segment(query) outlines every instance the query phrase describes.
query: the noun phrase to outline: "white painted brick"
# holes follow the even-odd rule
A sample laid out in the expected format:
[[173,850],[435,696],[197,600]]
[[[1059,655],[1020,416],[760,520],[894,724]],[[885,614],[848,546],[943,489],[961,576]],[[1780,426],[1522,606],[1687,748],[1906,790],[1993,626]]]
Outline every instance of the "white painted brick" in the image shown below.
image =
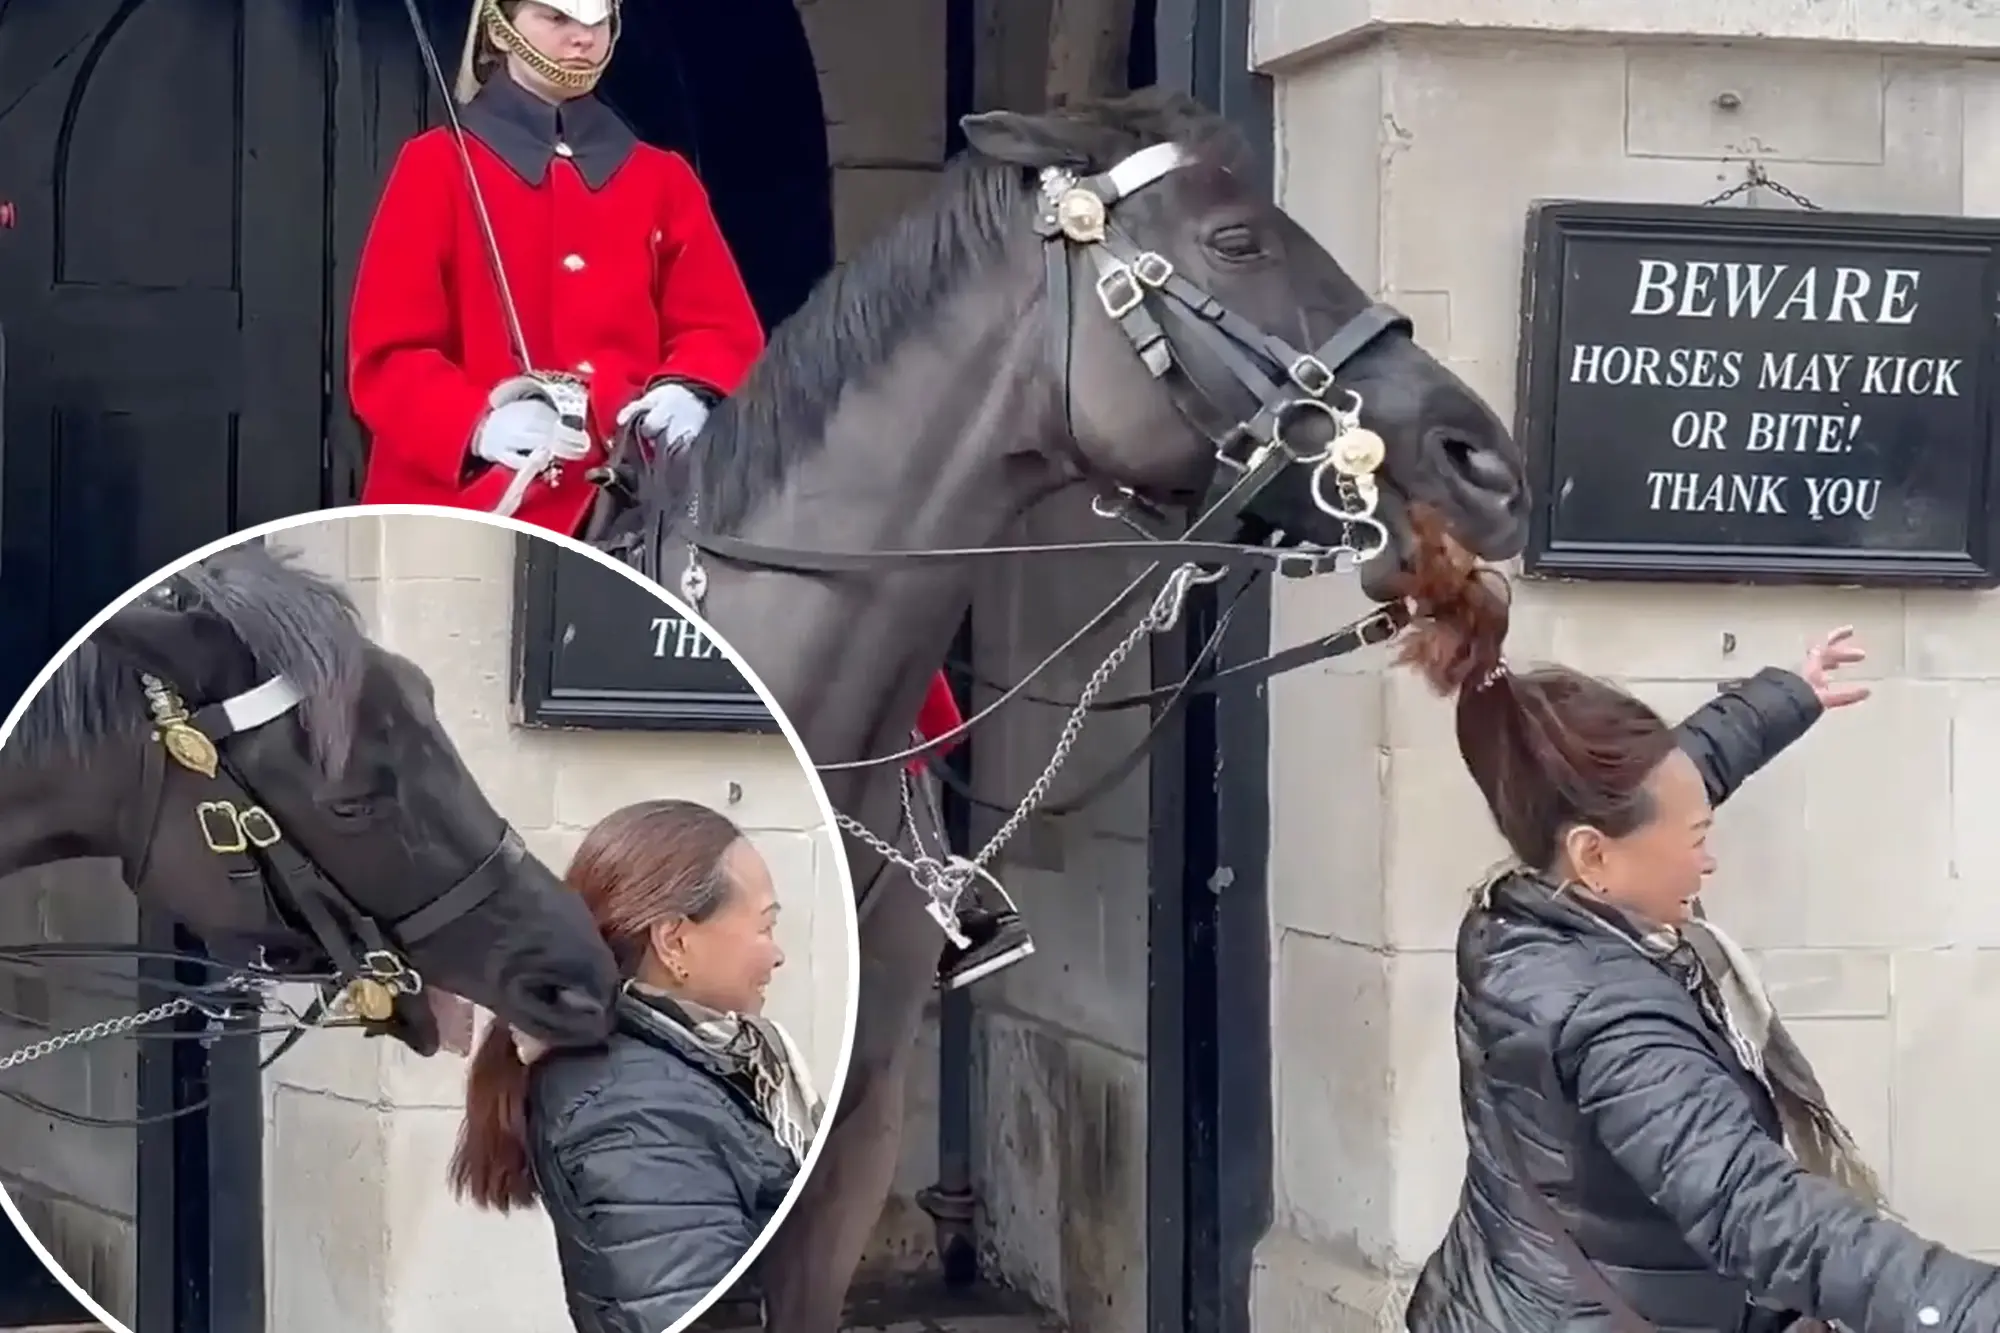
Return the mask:
[[329,511],[324,521],[330,526],[336,525],[347,535],[347,578],[351,581],[372,581],[381,577],[382,569],[383,518],[368,512],[350,510],[337,513]]
[[[1394,47],[1383,52],[1385,145],[1380,168],[1383,208],[1381,281],[1386,288],[1450,292],[1451,340],[1442,350],[1452,358],[1478,359],[1511,345],[1516,325],[1525,219],[1532,200],[1587,192],[1601,162],[1621,154],[1625,90],[1625,54],[1615,48],[1511,48],[1495,42],[1464,41]],[[1477,116],[1465,115],[1466,105],[1481,108]]]
[[[567,1326],[568,1315],[553,1240],[546,1217],[539,1210],[503,1215],[477,1210],[454,1199],[444,1186],[442,1164],[448,1160],[458,1129],[460,1114],[443,1108],[402,1112],[384,1119],[386,1168],[381,1179],[382,1211],[380,1231],[390,1259],[384,1281],[389,1295],[388,1318],[371,1325],[392,1333],[433,1333],[440,1327],[478,1328],[484,1333],[544,1333]],[[465,1255],[481,1256],[476,1269],[461,1262]]]
[[1395,1058],[1392,1042],[1389,963],[1383,955],[1364,948],[1289,932],[1277,939],[1273,1026],[1276,1138],[1273,1172],[1278,1223],[1313,1241],[1355,1247],[1371,1257],[1391,1247],[1398,1165],[1386,1149],[1393,1137]]
[[1387,768],[1382,731],[1382,682],[1376,677],[1307,669],[1274,679],[1270,688],[1274,723],[1271,733],[1270,799],[1275,836],[1268,859],[1273,928],[1379,945],[1387,941],[1383,881]]
[[1967,61],[1959,66],[1961,101],[1960,161],[1964,212],[1971,216],[1992,217],[2000,214],[2000,138],[1988,133],[1963,133],[1963,125],[1986,126],[2000,122],[2000,60]]
[[588,736],[570,736],[556,765],[556,823],[584,828],[614,809],[639,801],[670,798],[698,801],[726,814],[740,826],[751,829],[795,829],[819,826],[823,820],[800,765],[783,737],[690,735],[666,741],[648,734],[607,732]]
[[1787,1026],[1814,1067],[1833,1110],[1853,1136],[1864,1159],[1880,1175],[1893,1200],[1898,1198],[1891,1172],[1894,1117],[1893,1106],[1899,1087],[1895,1075],[1895,1032],[1888,1018],[1807,1018],[1790,1021]]
[[[1765,162],[1880,163],[1884,153],[1882,57],[1870,54],[1842,54],[1805,50],[1784,52],[1762,47],[1656,45],[1632,49],[1628,59],[1627,151],[1638,156],[1755,158]],[[1723,93],[1735,94],[1741,104],[1731,111],[1716,104]]]
[[495,526],[439,516],[402,515],[380,518],[380,578],[397,580],[444,579],[481,583],[490,582],[496,569],[511,571],[517,540],[514,534]]
[[1434,749],[1397,750],[1390,757],[1389,800],[1385,814],[1384,861],[1389,946],[1401,950],[1450,950],[1474,886],[1509,852],[1454,744]]
[[1963,910],[1954,933],[1957,942],[2000,945],[2000,896],[1993,891],[2000,882],[2000,831],[1995,831],[2000,811],[2000,683],[1982,682],[1960,686],[1955,692],[1957,705],[1952,727],[1949,796],[1951,865]]
[[1381,1333],[1401,1327],[1414,1276],[1408,1272],[1384,1273],[1345,1251],[1328,1249],[1280,1227],[1273,1227],[1259,1241],[1254,1256],[1250,1290],[1251,1326],[1261,1333]]
[[1956,591],[1913,590],[1904,596],[1907,610],[1905,652],[1909,673],[1924,678],[2000,679],[2000,593]]
[[1899,953],[1894,960],[1894,1057],[1889,1079],[1894,1098],[1893,1167],[1895,1203],[1919,1232],[1953,1247],[1990,1250],[2000,1248],[2000,1217],[1990,1204],[2000,1189],[2000,1160],[1990,1153],[1966,1148],[1987,1141],[1994,1090],[2000,1087],[2000,1054],[1991,1043],[1969,1038],[1978,1028],[1978,1015],[2000,1012],[2000,951],[1949,949]]
[[1521,598],[1548,599],[1555,622],[1548,649],[1555,660],[1592,674],[1654,680],[1720,680],[1748,676],[1770,664],[1796,670],[1811,644],[1838,626],[1851,625],[1869,659],[1842,670],[1857,679],[1880,680],[1904,673],[1902,592],[1837,589],[1655,586],[1537,583],[1520,589]]
[[1790,1020],[1887,1018],[1891,1004],[1891,956],[1881,952],[1838,950],[1778,950],[1765,952],[1756,960],[1771,995],[1780,1012]]
[[1797,41],[1875,47],[1901,46],[2000,51],[2000,17],[1985,0],[1696,0],[1665,7],[1647,0],[1516,0],[1503,6],[1482,0],[1253,0],[1251,61],[1256,65],[1289,67],[1334,44],[1365,40],[1386,31],[1410,28],[1505,31],[1519,40],[1563,36]]
[[1365,291],[1380,287],[1381,224],[1378,161],[1385,130],[1381,112],[1382,89],[1379,62],[1365,56],[1328,63],[1310,79],[1284,81],[1276,92],[1276,114],[1279,126],[1278,195],[1279,203],[1317,238]]
[[1453,1027],[1453,1011],[1457,993],[1456,963],[1451,953],[1394,955],[1389,966],[1393,1068],[1390,1087],[1392,1110],[1389,1150],[1399,1179],[1391,1203],[1389,1258],[1393,1264],[1420,1264],[1443,1234],[1460,1194],[1466,1150],[1459,1100],[1460,1074]]
[[344,582],[349,578],[351,524],[321,521],[303,524],[267,538],[267,547],[277,553],[293,557],[305,568],[323,576]]
[[388,1134],[385,1113],[373,1105],[282,1088],[275,1095],[267,1135],[267,1160],[273,1173],[266,1190],[266,1225],[275,1258],[269,1272],[271,1328],[295,1329],[382,1328],[387,1323],[394,1301],[389,1279],[396,1268],[382,1223],[388,1185]]

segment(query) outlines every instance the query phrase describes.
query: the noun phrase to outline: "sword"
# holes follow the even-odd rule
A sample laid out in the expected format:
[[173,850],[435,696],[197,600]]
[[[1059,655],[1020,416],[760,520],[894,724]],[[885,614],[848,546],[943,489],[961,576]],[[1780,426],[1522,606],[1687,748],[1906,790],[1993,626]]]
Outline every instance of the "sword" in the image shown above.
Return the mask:
[[492,512],[510,517],[516,512],[535,476],[544,474],[552,487],[559,479],[560,462],[585,457],[591,447],[586,425],[589,395],[579,376],[535,370],[505,269],[488,206],[477,178],[454,94],[423,21],[416,0],[402,0],[422,58],[439,96],[481,237],[489,271],[494,282],[519,376],[496,387],[488,402],[493,406],[531,396],[547,402],[558,416],[558,434],[550,444],[536,450],[520,468]]

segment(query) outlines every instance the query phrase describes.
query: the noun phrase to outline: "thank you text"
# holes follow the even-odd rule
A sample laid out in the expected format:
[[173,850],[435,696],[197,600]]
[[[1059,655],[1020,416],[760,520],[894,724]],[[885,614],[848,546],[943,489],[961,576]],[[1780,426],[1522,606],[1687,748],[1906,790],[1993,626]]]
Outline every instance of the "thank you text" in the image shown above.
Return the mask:
[[1533,367],[1523,414],[1524,444],[1543,457],[1543,535],[1552,566],[1601,564],[1628,571],[1727,577],[1779,573],[1868,579],[1871,570],[1968,574],[1981,557],[1991,434],[1984,401],[1995,326],[1993,239],[1965,235],[1958,219],[1937,235],[1885,227],[1879,219],[1790,214],[1779,225],[1746,210],[1715,210],[1668,228],[1630,217],[1626,225],[1538,228],[1539,268],[1528,331]]

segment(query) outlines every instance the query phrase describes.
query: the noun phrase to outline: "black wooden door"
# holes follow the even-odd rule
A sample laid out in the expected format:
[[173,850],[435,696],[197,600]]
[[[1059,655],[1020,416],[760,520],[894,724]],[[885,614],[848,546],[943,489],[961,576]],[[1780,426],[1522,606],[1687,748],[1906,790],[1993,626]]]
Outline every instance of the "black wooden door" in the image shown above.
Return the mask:
[[51,653],[104,604],[155,568],[238,527],[321,505],[324,399],[327,6],[290,0],[0,0],[0,195],[17,204],[17,228],[0,234],[0,311],[9,353],[0,500],[0,701],[9,706]]

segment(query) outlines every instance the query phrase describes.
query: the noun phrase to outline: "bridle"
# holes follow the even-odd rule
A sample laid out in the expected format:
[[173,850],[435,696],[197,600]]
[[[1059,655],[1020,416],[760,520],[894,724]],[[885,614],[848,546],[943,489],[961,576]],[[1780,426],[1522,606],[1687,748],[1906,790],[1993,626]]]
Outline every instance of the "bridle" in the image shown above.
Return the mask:
[[[362,906],[284,833],[231,753],[231,741],[276,722],[298,709],[303,697],[294,682],[279,674],[240,694],[190,710],[177,690],[156,675],[140,673],[151,734],[142,751],[139,788],[120,836],[125,882],[137,891],[151,870],[154,849],[167,819],[192,817],[206,851],[220,860],[232,887],[256,886],[290,944],[256,946],[254,959],[240,965],[123,944],[0,945],[0,966],[46,967],[50,961],[133,960],[187,964],[221,974],[205,986],[148,979],[143,984],[179,994],[151,1010],[43,1039],[0,1058],[1,1073],[70,1047],[116,1036],[186,1036],[142,1033],[140,1029],[196,1012],[209,1018],[207,1038],[286,1032],[286,1038],[260,1067],[269,1068],[316,1027],[359,1027],[370,1035],[391,1035],[400,1006],[421,1000],[426,982],[409,960],[409,951],[480,908],[504,884],[509,867],[528,853],[511,825],[476,866],[426,905],[386,921]],[[2,1095],[47,1115],[90,1127],[119,1128],[174,1119],[200,1110],[206,1101],[158,1116],[114,1121],[76,1115],[2,1088]],[[172,769],[201,783],[190,808],[168,798]],[[301,1011],[273,994],[283,984],[315,986],[316,999]],[[243,1027],[271,1012],[286,1020],[279,1028]],[[151,595],[178,606],[172,583]]]
[[[1084,176],[1059,165],[1040,170],[1034,230],[1043,241],[1052,362],[1059,377],[1069,450],[1084,479],[1097,487],[1093,510],[1133,532],[1132,540],[853,552],[782,548],[701,529],[699,507],[691,500],[684,515],[656,512],[639,529],[608,538],[615,509],[632,501],[634,467],[652,463],[646,443],[629,433],[615,442],[610,462],[591,475],[603,492],[584,536],[658,580],[664,571],[652,567],[677,537],[684,556],[678,588],[693,609],[704,610],[710,559],[776,572],[818,577],[1029,556],[1123,553],[1160,556],[1098,613],[999,696],[949,732],[870,759],[816,765],[825,774],[902,766],[949,748],[1014,699],[1072,650],[1133,606],[1166,559],[1178,561],[1140,620],[1103,662],[1074,702],[1050,764],[1024,797],[1008,816],[977,856],[938,858],[921,846],[910,857],[850,816],[837,812],[839,826],[885,862],[861,893],[864,911],[886,865],[900,865],[931,895],[934,916],[975,878],[1044,801],[1089,715],[1117,708],[1153,706],[1156,717],[1145,738],[1116,766],[1058,810],[1075,810],[1113,787],[1141,762],[1178,712],[1199,694],[1252,686],[1278,673],[1387,641],[1408,621],[1402,604],[1386,605],[1316,641],[1209,674],[1230,622],[1225,610],[1180,682],[1127,699],[1098,702],[1110,678],[1147,636],[1174,628],[1194,587],[1220,582],[1233,568],[1298,577],[1352,568],[1382,553],[1390,537],[1377,512],[1385,444],[1360,422],[1362,396],[1339,386],[1338,373],[1385,334],[1413,332],[1411,320],[1386,304],[1372,303],[1308,351],[1260,328],[1177,271],[1166,257],[1140,246],[1113,216],[1119,205],[1199,158],[1182,144],[1164,143],[1141,149],[1101,172]],[[1214,475],[1191,524],[1177,537],[1158,532],[1163,513],[1130,486],[1106,478],[1074,445],[1071,380],[1078,258],[1091,265],[1090,292],[1154,379],[1165,385],[1179,413],[1213,446]],[[1344,525],[1339,546],[1257,547],[1230,540],[1261,493],[1292,467],[1309,467],[1314,505]],[[1298,425],[1313,414],[1325,418],[1333,433],[1325,447],[1306,453],[1293,444]],[[1200,419],[1230,419],[1224,395],[1248,392],[1255,410],[1218,433]],[[903,771],[903,826],[916,838],[908,770]],[[1206,384],[1196,360],[1221,371],[1230,385]]]

